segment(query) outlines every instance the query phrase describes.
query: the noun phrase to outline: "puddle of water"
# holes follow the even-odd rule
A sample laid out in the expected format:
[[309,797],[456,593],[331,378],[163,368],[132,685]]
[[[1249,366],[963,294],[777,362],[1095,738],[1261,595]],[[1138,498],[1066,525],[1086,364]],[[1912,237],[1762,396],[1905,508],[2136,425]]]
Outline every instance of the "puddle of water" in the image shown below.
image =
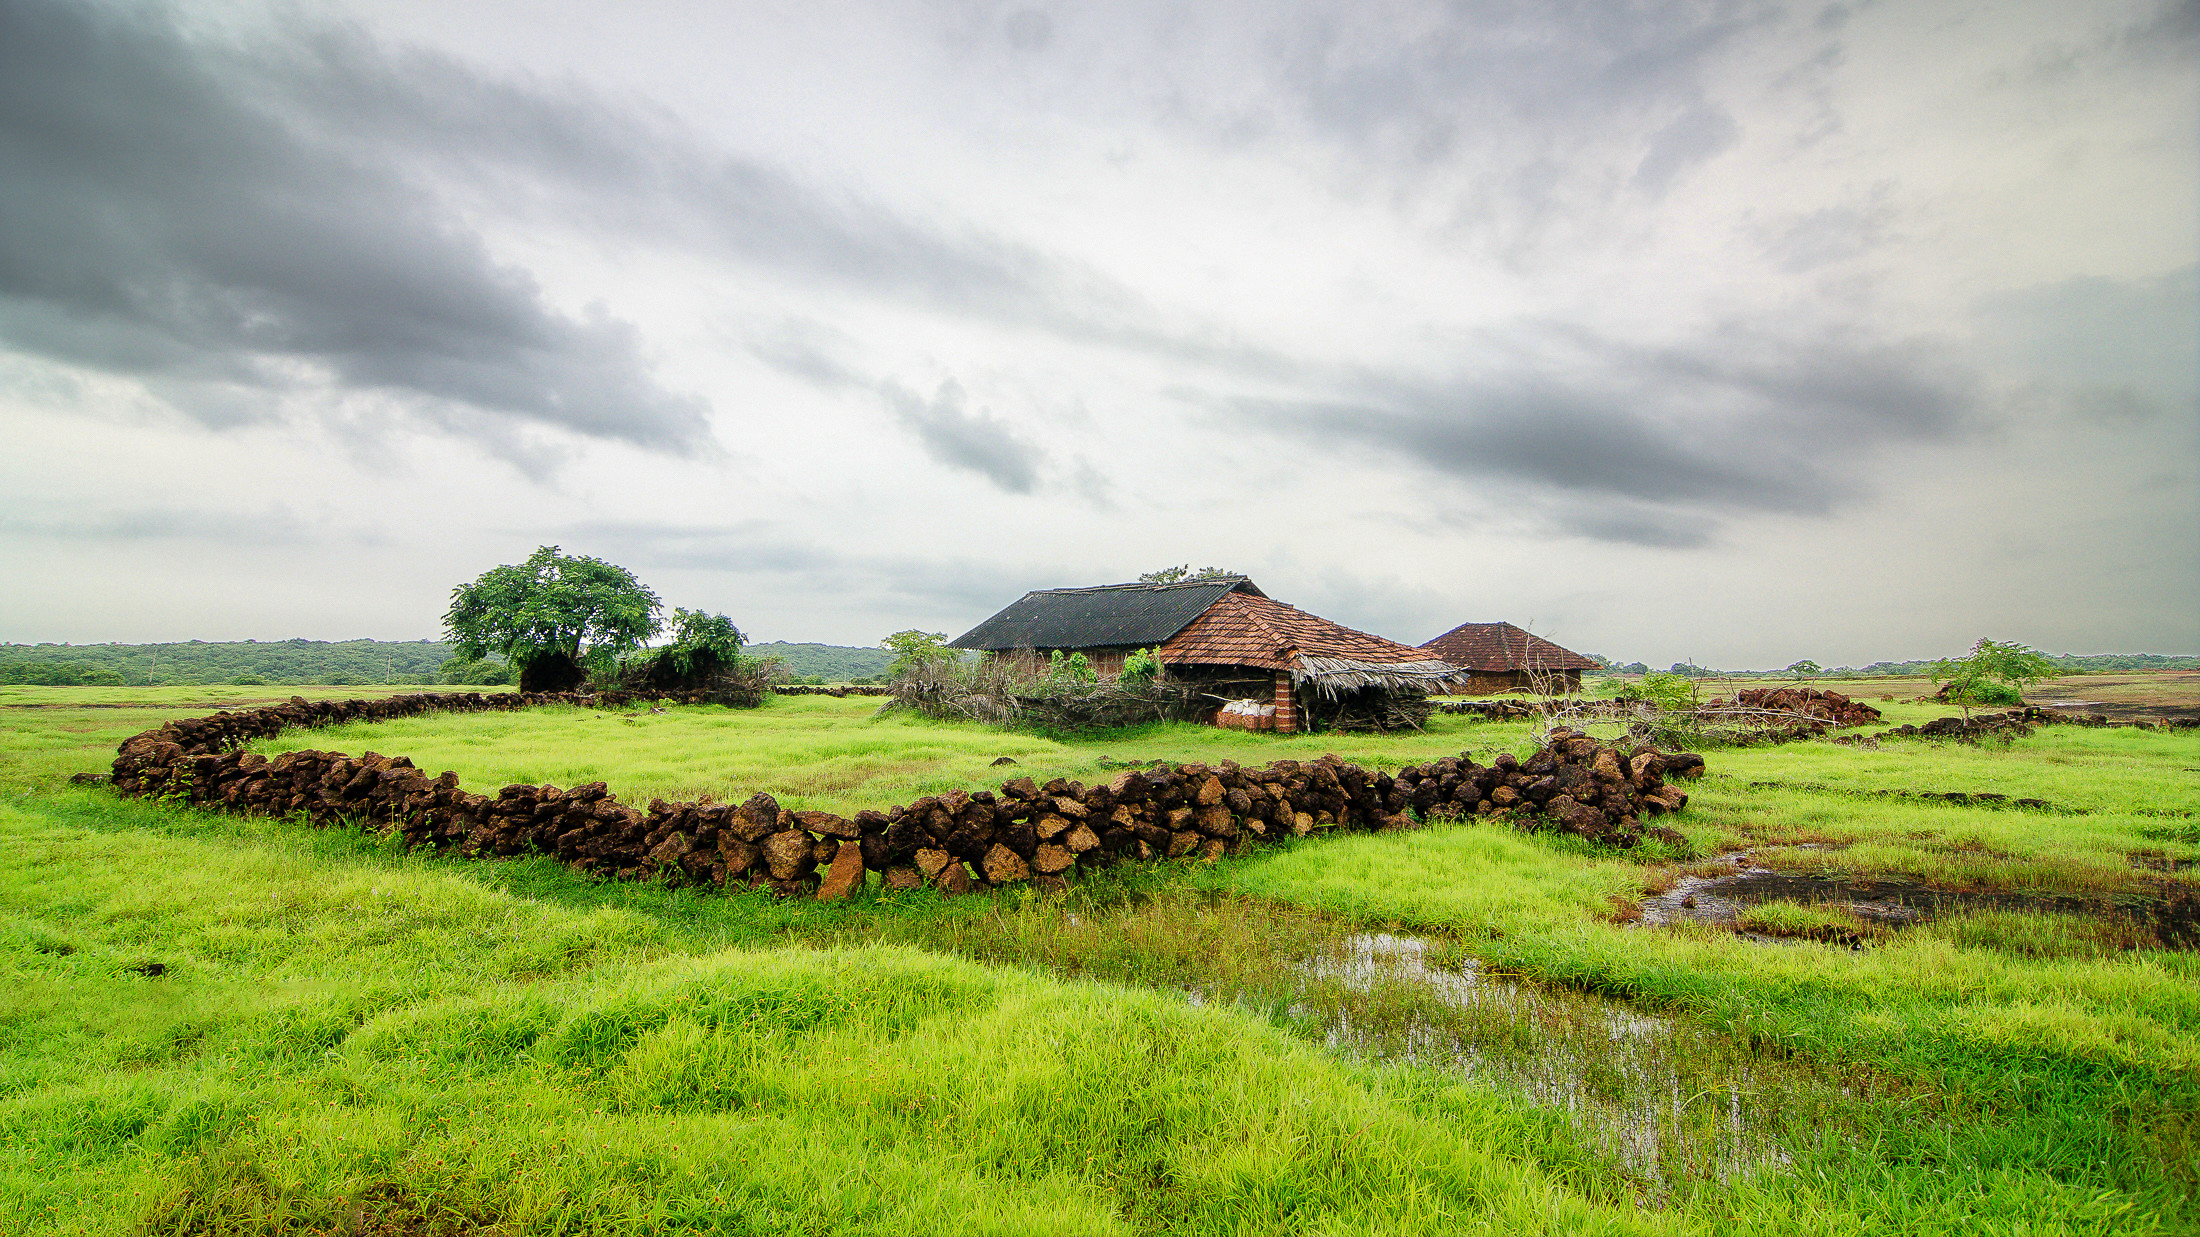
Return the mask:
[[1285,1013],[1315,1030],[1330,1049],[1370,1059],[1433,1068],[1517,1095],[1566,1115],[1594,1148],[1632,1173],[1654,1199],[1680,1179],[1750,1174],[1791,1164],[1776,1131],[1793,1118],[1791,1099],[1808,1106],[1848,1092],[1811,1079],[1795,1066],[1755,1061],[1709,1032],[1594,996],[1544,988],[1487,972],[1475,958],[1432,960],[1430,942],[1410,936],[1375,932],[1348,936],[1333,953],[1308,959],[1298,967],[1299,989]]
[[[1869,924],[1899,929],[1951,914],[1989,909],[2136,920],[2153,933],[2160,946],[2175,949],[2200,948],[2200,898],[2191,890],[2164,882],[2130,905],[2115,905],[2099,897],[2030,891],[1959,891],[1900,879],[1835,878],[1750,864],[1747,851],[1718,857],[1737,866],[1734,872],[1720,875],[1683,877],[1667,892],[1641,900],[1639,926],[1660,927],[1688,921],[1735,928],[1749,906],[1778,900],[1837,907]],[[1795,944],[1796,939],[1738,930],[1736,935],[1762,944]]]

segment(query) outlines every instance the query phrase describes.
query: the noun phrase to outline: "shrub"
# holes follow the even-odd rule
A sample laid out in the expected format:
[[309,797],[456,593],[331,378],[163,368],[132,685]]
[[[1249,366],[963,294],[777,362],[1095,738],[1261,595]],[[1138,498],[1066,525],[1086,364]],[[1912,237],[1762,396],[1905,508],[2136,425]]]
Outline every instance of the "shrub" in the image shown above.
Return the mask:
[[1644,675],[1640,682],[1621,686],[1617,698],[1651,704],[1661,712],[1676,712],[1690,710],[1697,706],[1697,691],[1695,681],[1684,674],[1668,672],[1651,672]]

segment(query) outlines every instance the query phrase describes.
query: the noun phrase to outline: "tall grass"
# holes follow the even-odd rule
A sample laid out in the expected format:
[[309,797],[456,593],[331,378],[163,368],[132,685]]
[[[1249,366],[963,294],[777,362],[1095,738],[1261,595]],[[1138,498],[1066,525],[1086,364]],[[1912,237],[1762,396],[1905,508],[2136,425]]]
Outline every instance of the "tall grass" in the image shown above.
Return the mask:
[[[839,906],[590,880],[541,858],[489,863],[405,853],[374,837],[125,802],[56,784],[164,711],[8,710],[0,730],[0,1231],[53,1232],[1458,1232],[2144,1232],[2192,1230],[2200,1128],[2200,974],[2192,954],[2134,949],[2095,919],[1980,912],[1894,933],[1864,949],[1623,926],[1627,904],[1731,846],[1780,866],[1909,876],[1968,888],[2141,893],[2167,877],[2131,866],[2133,850],[2189,859],[2200,741],[2189,735],[2050,729],[2004,748],[1798,745],[1720,753],[1678,823],[1696,851],[1613,852],[1475,823],[1308,842],[1203,869],[1117,869],[1058,899],[866,894]],[[847,811],[1022,775],[1103,780],[1123,760],[1339,755],[1387,768],[1449,752],[1525,748],[1531,727],[1438,717],[1427,735],[1280,738],[1165,725],[1068,742],[873,714],[869,702],[793,697],[750,711],[435,717],[287,736],[278,745],[402,752],[486,791],[506,781],[609,782],[625,798],[776,795],[789,804]],[[1510,996],[1460,1003],[1406,971],[1346,977],[1355,932],[1387,927],[1431,934],[1430,965]],[[2046,798],[2084,815],[1879,799],[1881,789],[1984,790]],[[1661,1095],[1653,1159],[1628,1141]]]

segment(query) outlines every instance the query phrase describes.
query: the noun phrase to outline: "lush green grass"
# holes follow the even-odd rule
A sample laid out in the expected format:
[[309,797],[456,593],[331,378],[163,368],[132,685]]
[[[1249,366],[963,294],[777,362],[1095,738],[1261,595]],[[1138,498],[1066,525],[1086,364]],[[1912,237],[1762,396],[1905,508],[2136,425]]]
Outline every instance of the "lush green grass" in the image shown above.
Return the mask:
[[[1103,761],[1312,759],[1330,751],[1352,760],[1392,767],[1451,754],[1475,743],[1519,746],[1527,739],[1526,726],[1491,728],[1457,717],[1437,718],[1428,733],[1410,736],[1263,736],[1183,724],[1158,725],[1110,735],[1103,741],[1065,741],[932,720],[905,712],[879,714],[876,698],[776,697],[761,709],[675,708],[660,712],[551,708],[506,715],[439,715],[286,734],[253,748],[268,753],[300,747],[407,754],[424,770],[455,770],[466,785],[491,789],[518,781],[568,786],[601,780],[630,802],[708,797],[735,802],[763,789],[791,807],[849,812],[907,802],[918,795],[947,789],[993,787],[1014,776],[1104,781],[1115,774]],[[1017,764],[995,767],[1004,756]]]
[[1221,1232],[1650,1231],[1629,1209],[1596,1204],[1514,1153],[1537,1124],[1489,1094],[1343,1063],[1247,1014],[1119,985],[1061,981],[903,948],[676,950],[677,935],[632,912],[567,909],[485,890],[455,871],[287,845],[71,827],[1,807],[0,893],[12,998],[0,1027],[0,1221],[11,1231],[333,1231],[361,1219],[426,1231],[781,1231],[1054,1233]]
[[[0,942],[0,1230],[51,1231],[640,1231],[1319,1232],[1581,1231],[2139,1233],[2193,1229],[2200,1080],[2200,970],[2193,954],[2130,949],[2131,934],[2095,917],[1983,911],[1874,937],[1862,951],[1804,939],[1841,916],[1817,904],[1757,908],[1798,943],[1762,946],[1716,930],[1627,927],[1629,903],[1731,846],[1777,866],[1910,877],[1959,888],[2145,894],[2132,850],[2189,859],[2200,737],[2053,728],[2007,747],[1799,745],[1718,753],[1680,822],[1699,854],[1616,853],[1476,824],[1311,841],[1209,869],[1119,870],[1060,899],[873,894],[836,906],[588,881],[543,859],[482,863],[403,854],[373,837],[131,803],[55,785],[158,717],[205,711],[203,690],[164,709],[9,709],[0,718]],[[625,797],[776,794],[791,804],[853,810],[1017,775],[1106,778],[1104,759],[1264,759],[1329,751],[1386,768],[1458,750],[1524,749],[1530,727],[1443,719],[1427,736],[1281,739],[1169,726],[1070,743],[873,714],[874,701],[790,697],[759,711],[442,717],[286,736],[280,745],[401,752],[485,791],[505,781],[607,781]],[[1462,1006],[1406,971],[1341,979],[1361,926],[1407,925],[1438,936],[1435,964],[1469,961],[1548,986],[1487,985]],[[1879,799],[1877,788],[1993,790],[2086,809],[2084,815]]]

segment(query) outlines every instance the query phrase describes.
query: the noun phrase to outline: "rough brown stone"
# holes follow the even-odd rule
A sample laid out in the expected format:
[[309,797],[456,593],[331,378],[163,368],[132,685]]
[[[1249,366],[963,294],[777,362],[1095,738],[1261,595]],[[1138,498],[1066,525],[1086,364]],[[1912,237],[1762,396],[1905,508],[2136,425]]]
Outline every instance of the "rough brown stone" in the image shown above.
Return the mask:
[[1021,856],[1003,845],[995,844],[985,853],[981,862],[981,868],[987,880],[995,886],[1028,879],[1032,870]]
[[817,895],[820,900],[833,901],[844,899],[862,886],[865,869],[859,846],[850,845],[841,847],[822,880]]
[[861,831],[855,822],[832,813],[820,811],[798,811],[791,813],[798,827],[819,834],[849,840],[860,839]]
[[891,867],[884,871],[882,884],[888,892],[908,892],[921,888],[924,882],[924,874],[917,868],[906,865]]
[[1052,843],[1045,843],[1037,848],[1031,861],[1031,868],[1041,873],[1052,874],[1068,870],[1075,862],[1075,855],[1066,847]]
[[1079,854],[1095,849],[1101,845],[1101,840],[1088,825],[1081,824],[1066,833],[1061,843],[1072,853]]
[[937,877],[942,870],[954,862],[953,856],[944,850],[932,848],[921,848],[915,852],[914,859],[917,867],[927,877]]
[[1193,851],[1205,840],[1201,834],[1191,831],[1179,831],[1171,834],[1169,843],[1166,849],[1167,858],[1178,858]]
[[1221,838],[1208,837],[1198,846],[1200,862],[1212,863],[1220,859],[1227,852],[1228,844]]
[[779,809],[774,798],[759,792],[732,812],[724,828],[732,831],[740,841],[758,842],[771,833],[779,831]]
[[1203,808],[1216,804],[1224,798],[1225,789],[1219,778],[1209,775],[1200,785],[1196,797],[1197,804]]
[[768,835],[762,842],[762,850],[768,869],[775,880],[792,880],[808,872],[813,865],[812,840],[805,831],[797,830],[785,830]]
[[1225,839],[1237,836],[1239,830],[1228,808],[1219,803],[1201,808],[1193,820],[1198,831],[1212,837]]

